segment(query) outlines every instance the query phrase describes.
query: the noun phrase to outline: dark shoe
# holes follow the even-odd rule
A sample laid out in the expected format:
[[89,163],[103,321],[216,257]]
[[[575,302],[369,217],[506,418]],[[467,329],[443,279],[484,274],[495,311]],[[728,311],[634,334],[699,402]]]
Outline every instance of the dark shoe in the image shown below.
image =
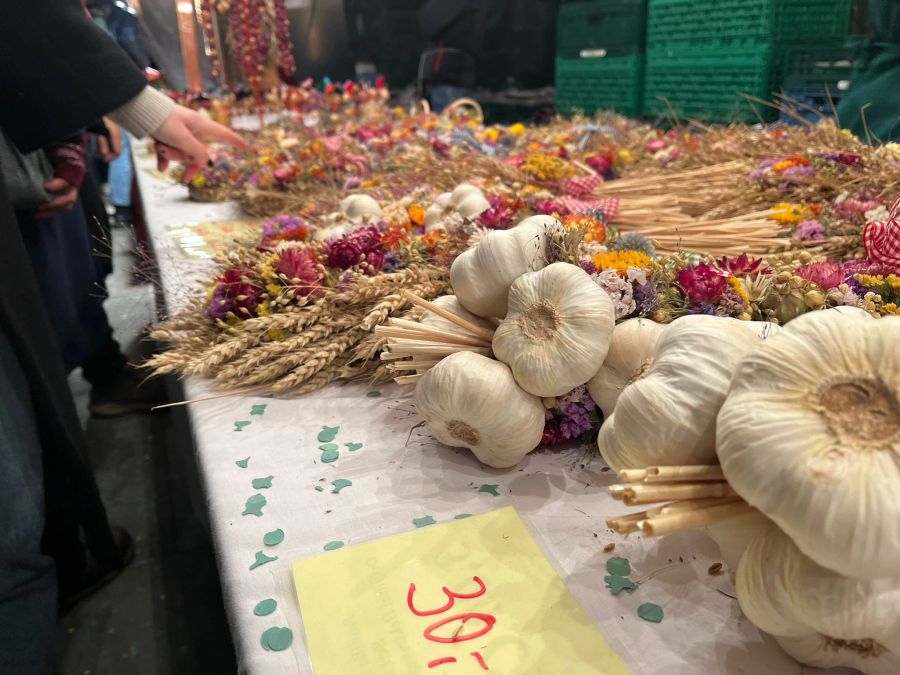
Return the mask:
[[121,567],[111,568],[98,562],[88,552],[85,570],[79,583],[70,589],[60,588],[59,611],[60,615],[64,615],[82,600],[107,585],[120,574],[122,570],[132,562],[135,551],[132,537],[124,528],[112,525],[111,529],[114,541],[120,553],[123,563]]
[[149,412],[152,407],[165,403],[167,399],[164,385],[161,380],[144,380],[143,375],[130,367],[126,367],[119,378],[108,384],[92,385],[91,398],[89,409],[92,415],[96,417],[112,417],[137,412],[144,413]]

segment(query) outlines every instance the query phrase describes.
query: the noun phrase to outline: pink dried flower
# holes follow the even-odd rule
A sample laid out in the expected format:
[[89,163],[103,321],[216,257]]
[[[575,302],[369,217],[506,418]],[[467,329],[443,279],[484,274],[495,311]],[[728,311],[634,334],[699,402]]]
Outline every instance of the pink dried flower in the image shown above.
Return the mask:
[[327,264],[329,267],[346,270],[354,266],[358,265],[364,255],[362,250],[357,243],[345,237],[328,243]]
[[810,219],[798,223],[794,232],[794,237],[797,239],[807,241],[820,240],[824,239],[825,233],[824,227],[822,223],[816,219]]
[[308,250],[300,248],[287,248],[281,252],[276,268],[277,272],[284,275],[289,283],[298,287],[297,292],[301,295],[307,295],[318,287],[321,275],[317,267],[315,258]]
[[814,283],[826,290],[833,288],[841,284],[844,278],[844,274],[840,265],[836,263],[826,262],[812,263],[800,267],[795,270],[795,275]]
[[720,270],[731,273],[736,276],[744,276],[753,274],[759,269],[762,262],[762,257],[754,260],[749,258],[745,253],[735,257],[723,257],[715,261]]
[[698,305],[702,303],[714,303],[720,299],[727,286],[726,275],[706,263],[700,264],[683,269],[678,272],[677,278],[683,294],[686,299],[693,304]]

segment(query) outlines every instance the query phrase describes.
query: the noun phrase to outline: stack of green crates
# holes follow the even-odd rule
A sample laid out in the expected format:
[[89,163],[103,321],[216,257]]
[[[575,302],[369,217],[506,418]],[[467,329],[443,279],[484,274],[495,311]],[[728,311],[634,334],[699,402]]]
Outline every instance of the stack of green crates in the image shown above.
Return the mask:
[[557,25],[557,53],[555,67],[555,93],[557,110],[564,112],[581,111],[590,114],[602,109],[611,109],[628,116],[637,116],[641,111],[644,64],[644,40],[646,21],[646,0],[595,0],[579,2],[571,2],[561,5]]
[[847,36],[852,0],[648,0],[647,54],[643,108],[646,114],[673,115],[721,122],[770,120],[777,116],[776,109],[760,104],[751,104],[742,94],[769,101],[781,89],[785,66],[790,50],[811,45],[830,47],[840,45]]

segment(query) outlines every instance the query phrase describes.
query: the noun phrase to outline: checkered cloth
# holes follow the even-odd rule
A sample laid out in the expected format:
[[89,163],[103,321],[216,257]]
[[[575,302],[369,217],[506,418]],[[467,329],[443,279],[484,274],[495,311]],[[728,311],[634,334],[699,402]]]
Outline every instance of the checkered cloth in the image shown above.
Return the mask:
[[610,222],[617,214],[620,201],[616,198],[586,199],[580,199],[566,195],[552,200],[553,205],[557,206],[571,213],[575,213],[598,210],[602,211],[605,223]]
[[567,181],[565,188],[567,194],[574,197],[583,197],[592,194],[602,181],[601,177],[596,174],[576,176]]
[[863,237],[866,254],[870,261],[877,262],[895,269],[900,270],[900,196],[891,207],[888,217],[885,221],[876,221],[868,223],[865,227]]

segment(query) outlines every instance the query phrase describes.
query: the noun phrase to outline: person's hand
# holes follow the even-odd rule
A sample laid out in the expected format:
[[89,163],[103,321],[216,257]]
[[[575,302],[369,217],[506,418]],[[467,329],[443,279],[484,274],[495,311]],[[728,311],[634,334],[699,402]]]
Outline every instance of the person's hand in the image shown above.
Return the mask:
[[185,167],[181,182],[188,183],[208,161],[208,154],[206,143],[213,141],[220,141],[241,148],[246,148],[247,144],[240,136],[231,130],[191,110],[179,105],[175,107],[167,119],[152,135],[155,139],[159,171],[165,171],[170,161],[184,161]]
[[104,118],[103,122],[110,134],[109,139],[101,135],[97,136],[98,155],[103,162],[109,163],[121,154],[122,148],[122,135],[121,128],[110,120]]
[[44,184],[44,187],[47,192],[54,196],[51,201],[43,204],[35,211],[35,219],[42,219],[71,210],[78,198],[78,189],[61,178],[55,178]]

